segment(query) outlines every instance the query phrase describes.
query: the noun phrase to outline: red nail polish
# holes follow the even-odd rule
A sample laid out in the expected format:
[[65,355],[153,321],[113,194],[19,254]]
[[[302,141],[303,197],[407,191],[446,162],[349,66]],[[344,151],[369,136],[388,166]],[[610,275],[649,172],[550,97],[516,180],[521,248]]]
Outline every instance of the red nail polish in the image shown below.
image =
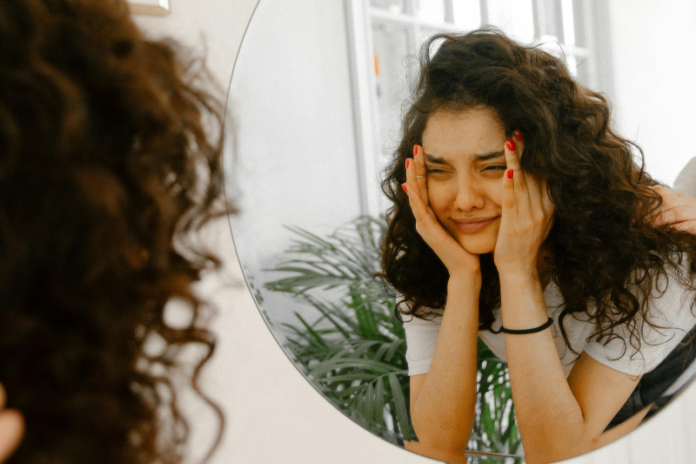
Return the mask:
[[514,170],[511,169],[507,171],[507,177],[508,179],[512,179],[513,178]]
[[407,187],[405,183],[401,185],[405,193],[407,193]]
[[407,158],[405,162],[405,166],[407,170],[408,169],[410,164],[410,159]]
[[522,131],[516,130],[514,131],[513,132],[513,137],[519,141],[523,141],[524,139],[521,132]]
[[516,147],[514,141],[510,140],[508,140],[507,142],[506,140],[506,145],[507,149],[511,151],[515,151]]
[[414,157],[417,156],[418,149],[418,145],[416,145],[418,144],[414,145],[413,150],[413,155]]

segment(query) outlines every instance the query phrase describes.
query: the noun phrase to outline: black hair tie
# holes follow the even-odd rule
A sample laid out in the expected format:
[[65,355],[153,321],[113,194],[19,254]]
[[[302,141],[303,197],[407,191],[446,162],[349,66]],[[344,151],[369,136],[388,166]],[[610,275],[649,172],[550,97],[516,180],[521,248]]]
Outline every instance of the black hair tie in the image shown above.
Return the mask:
[[553,323],[553,318],[549,317],[547,322],[540,326],[535,328],[529,329],[516,330],[512,329],[507,329],[501,326],[500,332],[510,334],[528,334],[540,332],[551,326]]

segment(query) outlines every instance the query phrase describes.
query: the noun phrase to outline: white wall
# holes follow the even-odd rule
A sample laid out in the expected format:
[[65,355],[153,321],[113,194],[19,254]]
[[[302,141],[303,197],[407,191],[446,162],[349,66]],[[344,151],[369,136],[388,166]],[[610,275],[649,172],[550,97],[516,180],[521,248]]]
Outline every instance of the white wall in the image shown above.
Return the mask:
[[[289,246],[292,235],[283,225],[298,226],[322,236],[334,231],[335,227],[360,216],[358,172],[355,144],[346,24],[342,0],[264,0],[257,8],[237,59],[229,93],[229,111],[233,115],[235,144],[229,143],[227,148],[236,147],[236,161],[228,173],[241,192],[238,199],[240,213],[232,220],[235,243],[247,275],[262,289],[261,283],[287,276],[262,271],[274,267],[287,258],[281,254]],[[304,312],[285,295],[264,292],[264,309],[274,323],[297,322],[293,311]],[[315,318],[319,313],[312,311],[305,317]],[[225,156],[234,156],[231,150]]]
[[658,180],[671,186],[680,170],[696,153],[693,147],[692,135],[696,126],[696,87],[693,82],[696,71],[696,27],[696,3],[691,0],[613,0],[612,5],[612,24],[614,51],[615,97],[615,112],[619,132],[626,137],[637,142],[644,150],[647,170]]
[[[226,268],[223,275],[211,276],[204,282],[203,291],[212,296],[221,313],[213,326],[220,336],[218,350],[206,372],[205,387],[224,407],[227,417],[225,440],[213,463],[268,464],[272,463],[333,464],[375,463],[386,464],[426,464],[434,461],[411,454],[386,443],[358,427],[322,399],[289,362],[269,332],[242,281],[227,223],[221,222],[208,230],[207,239],[225,260]],[[152,36],[168,35],[200,48],[202,33],[207,39],[209,65],[222,86],[228,86],[234,60],[245,27],[257,0],[171,0],[172,15],[162,18],[138,18],[138,23]],[[573,464],[638,464],[657,463],[690,464],[696,451],[696,420],[696,388],[691,388],[665,411],[625,439],[588,455],[567,461]],[[210,426],[203,409],[195,411],[198,452],[208,436]],[[619,0],[626,12],[633,5],[669,10],[665,3]],[[680,131],[672,136],[681,139],[680,149],[688,150],[688,121],[685,116]],[[691,27],[696,18],[681,14],[673,18],[678,27]],[[675,49],[690,54],[696,40],[686,45],[675,44]],[[620,104],[627,115],[638,116],[637,109],[627,110],[625,97]],[[648,64],[641,73],[661,73],[660,69]],[[670,94],[682,95],[678,89],[663,89]],[[650,115],[649,120],[660,121],[663,117]],[[236,287],[228,285],[229,280],[236,282]],[[677,65],[668,63],[673,70]]]

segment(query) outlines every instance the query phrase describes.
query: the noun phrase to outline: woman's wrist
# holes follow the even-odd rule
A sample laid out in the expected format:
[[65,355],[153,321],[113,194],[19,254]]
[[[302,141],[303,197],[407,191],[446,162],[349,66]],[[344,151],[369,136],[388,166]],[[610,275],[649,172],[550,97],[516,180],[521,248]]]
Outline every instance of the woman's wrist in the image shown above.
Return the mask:
[[513,295],[521,296],[526,295],[543,294],[543,291],[540,278],[537,271],[535,270],[532,272],[514,272],[500,273],[499,275],[501,298],[510,295],[515,296]]
[[517,273],[505,273],[500,275],[501,299],[501,305],[503,325],[509,329],[528,329],[542,325],[548,320],[541,282],[536,272],[521,272]]
[[449,289],[453,284],[459,287],[463,286],[468,287],[472,290],[480,291],[482,284],[482,276],[479,270],[475,271],[469,270],[461,270],[455,273],[451,273],[449,278],[448,285]]
[[501,291],[503,290],[502,286],[508,283],[513,285],[526,284],[532,284],[540,281],[539,274],[536,266],[529,266],[527,267],[516,267],[507,269],[503,268],[503,269],[498,268],[499,275],[499,279],[501,283]]

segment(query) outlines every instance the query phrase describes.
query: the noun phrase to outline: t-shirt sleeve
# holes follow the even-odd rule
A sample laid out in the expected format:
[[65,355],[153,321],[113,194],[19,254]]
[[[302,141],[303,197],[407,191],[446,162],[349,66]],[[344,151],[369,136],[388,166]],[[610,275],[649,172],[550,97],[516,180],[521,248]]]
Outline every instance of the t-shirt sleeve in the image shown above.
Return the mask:
[[617,326],[614,330],[622,339],[612,339],[608,344],[593,339],[585,346],[584,351],[593,358],[601,363],[621,372],[632,375],[642,375],[656,368],[670,353],[696,324],[696,318],[692,313],[691,307],[694,300],[694,292],[687,289],[679,283],[673,272],[668,272],[669,278],[661,278],[653,291],[648,310],[649,319],[655,327],[644,323],[640,343],[640,351],[637,352],[630,342],[630,333],[625,325]]
[[409,316],[404,316],[404,326],[407,346],[406,357],[408,365],[408,372],[409,376],[423,374],[427,373],[433,358],[440,327],[441,317],[438,317],[431,321]]

